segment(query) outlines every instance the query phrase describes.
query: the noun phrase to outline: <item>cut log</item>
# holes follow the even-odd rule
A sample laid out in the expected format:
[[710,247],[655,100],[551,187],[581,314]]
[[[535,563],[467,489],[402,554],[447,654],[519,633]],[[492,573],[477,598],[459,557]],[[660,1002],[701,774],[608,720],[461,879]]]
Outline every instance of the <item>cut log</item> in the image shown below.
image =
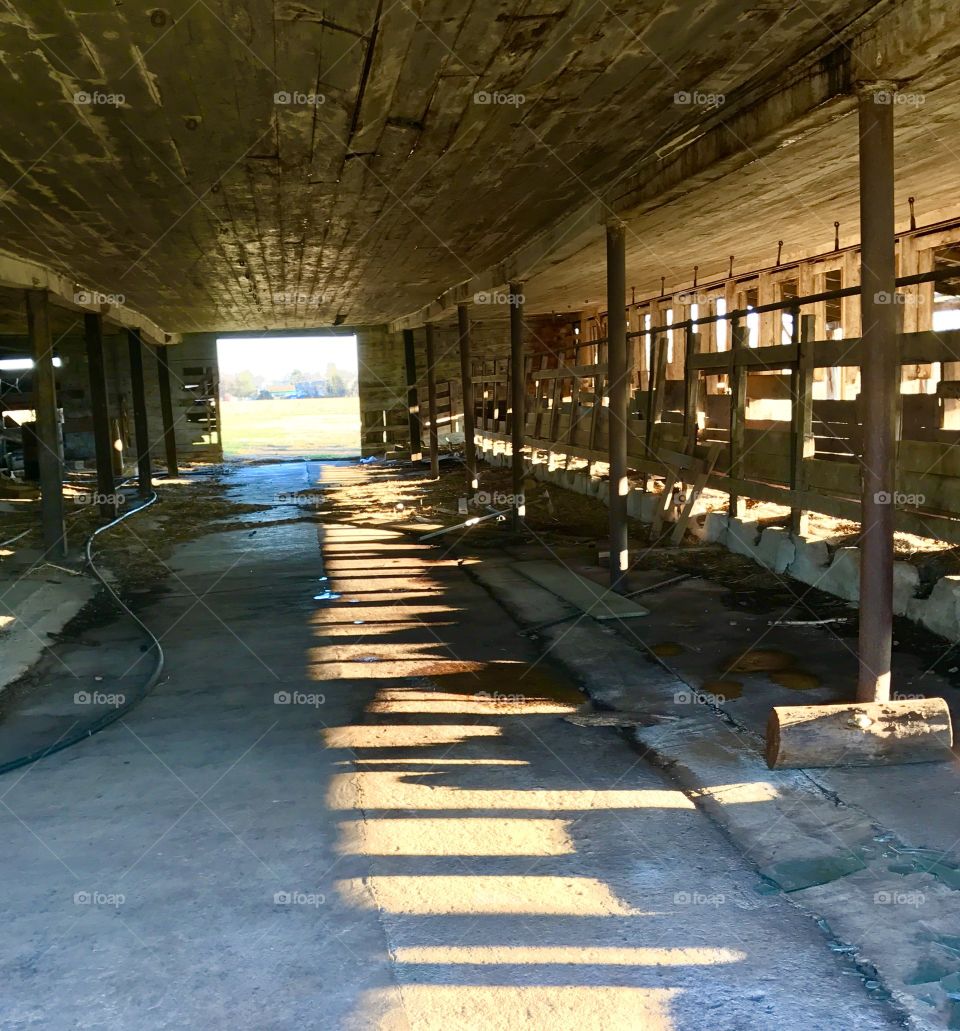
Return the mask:
[[951,760],[952,730],[949,708],[943,698],[897,700],[886,702],[774,707],[767,723],[766,758],[770,769],[863,765],[883,765]]

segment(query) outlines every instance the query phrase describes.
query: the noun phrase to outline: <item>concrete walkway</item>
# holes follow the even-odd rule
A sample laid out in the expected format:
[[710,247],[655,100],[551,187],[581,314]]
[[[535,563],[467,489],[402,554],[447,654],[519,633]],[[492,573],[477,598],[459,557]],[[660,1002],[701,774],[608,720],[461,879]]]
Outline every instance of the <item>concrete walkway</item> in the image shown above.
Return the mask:
[[[897,1016],[810,922],[758,876],[699,809],[616,734],[572,725],[562,718],[583,701],[561,675],[544,664],[497,601],[452,560],[391,532],[283,520],[295,515],[284,495],[305,486],[303,465],[242,468],[235,477],[242,500],[278,502],[252,519],[249,531],[207,536],[176,551],[166,592],[143,612],[168,649],[168,678],[128,717],[90,740],[0,781],[0,881],[5,924],[0,956],[0,1025],[10,1029],[356,1028],[743,1029],[872,1029],[900,1027]],[[311,466],[311,478],[364,474],[357,467]]]

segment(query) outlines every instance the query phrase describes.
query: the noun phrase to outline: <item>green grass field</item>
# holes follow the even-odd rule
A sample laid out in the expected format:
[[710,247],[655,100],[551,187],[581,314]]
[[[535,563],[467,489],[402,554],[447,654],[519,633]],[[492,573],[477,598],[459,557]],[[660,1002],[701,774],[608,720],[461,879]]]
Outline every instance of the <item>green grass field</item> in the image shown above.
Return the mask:
[[309,399],[230,401],[221,404],[221,425],[225,458],[248,458],[346,457],[360,455],[360,425],[359,402],[358,397]]

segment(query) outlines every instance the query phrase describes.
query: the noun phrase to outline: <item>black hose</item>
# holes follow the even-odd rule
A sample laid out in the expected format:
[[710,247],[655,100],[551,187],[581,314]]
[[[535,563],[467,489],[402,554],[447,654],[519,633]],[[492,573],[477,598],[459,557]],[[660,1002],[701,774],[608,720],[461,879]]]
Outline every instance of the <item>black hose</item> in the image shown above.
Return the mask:
[[93,735],[116,721],[140,701],[156,686],[164,667],[164,654],[159,640],[147,626],[133,613],[103,576],[94,562],[92,552],[94,541],[100,534],[155,503],[159,498],[153,490],[150,497],[142,504],[95,530],[86,541],[85,548],[86,561],[90,572],[107,591],[115,602],[140,628],[150,640],[149,650],[156,651],[156,666],[136,697],[117,706],[80,728],[72,731],[49,746],[13,760],[0,764],[0,775],[30,764],[73,745]]

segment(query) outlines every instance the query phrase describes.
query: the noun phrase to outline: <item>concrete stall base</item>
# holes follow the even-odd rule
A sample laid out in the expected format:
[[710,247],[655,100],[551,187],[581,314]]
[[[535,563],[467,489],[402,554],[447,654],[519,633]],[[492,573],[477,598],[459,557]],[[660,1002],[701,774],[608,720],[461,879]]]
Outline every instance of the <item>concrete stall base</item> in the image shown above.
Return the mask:
[[[782,527],[763,527],[755,520],[736,518],[720,513],[701,513],[690,521],[688,531],[708,543],[718,544],[737,554],[751,558],[761,566],[853,603],[859,600],[859,550],[853,547],[831,548],[827,541],[794,535]],[[907,618],[952,642],[960,642],[960,576],[945,576],[938,580],[928,597],[916,597],[921,587],[919,571],[910,563],[898,560],[894,565],[894,614]],[[609,482],[582,470],[553,469],[548,462],[534,462],[529,469],[529,476],[608,503]],[[627,498],[628,517],[651,524],[660,495],[633,488]],[[509,464],[509,456],[492,451],[482,452],[484,461],[499,468]]]

